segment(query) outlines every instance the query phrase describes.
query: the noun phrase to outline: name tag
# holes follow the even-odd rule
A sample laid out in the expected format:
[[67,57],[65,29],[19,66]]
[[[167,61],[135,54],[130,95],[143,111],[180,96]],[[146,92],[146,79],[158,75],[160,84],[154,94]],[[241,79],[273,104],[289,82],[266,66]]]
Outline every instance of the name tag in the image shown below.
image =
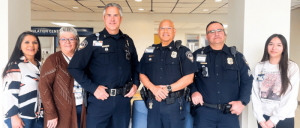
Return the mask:
[[82,87],[79,85],[78,87],[77,85],[73,87],[73,93],[82,93]]
[[93,42],[93,46],[102,46],[103,42],[104,41],[100,41],[94,40]]
[[198,62],[205,63],[206,61],[206,56],[208,55],[204,54],[197,54],[196,62],[197,61]]
[[156,47],[148,47],[145,51],[145,53],[153,53],[155,48]]

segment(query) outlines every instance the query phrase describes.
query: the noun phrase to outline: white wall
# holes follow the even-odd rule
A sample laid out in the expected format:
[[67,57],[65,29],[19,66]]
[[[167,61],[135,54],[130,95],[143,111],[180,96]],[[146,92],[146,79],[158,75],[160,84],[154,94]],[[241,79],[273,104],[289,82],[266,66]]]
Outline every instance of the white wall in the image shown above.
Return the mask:
[[[299,8],[291,11],[291,26],[290,43],[290,59],[297,63],[299,67],[300,63],[300,55],[299,51],[300,47],[300,35],[299,37],[300,31],[300,8]],[[299,92],[298,95],[298,101],[300,101],[300,94]],[[299,91],[300,93],[300,88],[299,87]]]
[[127,13],[123,15],[123,20],[120,27],[121,31],[125,34],[127,34],[133,39],[138,55],[139,58],[141,58],[143,54],[146,47],[151,46],[154,42],[154,33],[153,35],[154,22],[152,19],[152,14],[135,14]]

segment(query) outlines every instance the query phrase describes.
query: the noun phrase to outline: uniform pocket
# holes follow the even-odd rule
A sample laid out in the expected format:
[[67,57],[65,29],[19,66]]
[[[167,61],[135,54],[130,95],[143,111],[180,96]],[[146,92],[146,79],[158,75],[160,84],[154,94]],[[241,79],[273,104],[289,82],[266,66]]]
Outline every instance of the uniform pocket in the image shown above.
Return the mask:
[[238,70],[239,70],[237,66],[235,65],[226,65],[224,69],[225,71],[225,72],[224,76],[227,81],[232,81],[233,82],[238,80]]
[[154,76],[156,59],[155,57],[147,57],[145,60],[145,66],[146,64],[145,68],[147,68],[145,70],[147,75],[152,76]]
[[181,75],[180,71],[180,67],[179,60],[176,58],[172,59],[168,59],[166,60],[166,64],[167,74],[172,75]]
[[105,47],[106,48],[100,47],[102,48],[98,48],[99,52],[99,54],[98,58],[100,59],[100,63],[104,64],[108,64],[112,63],[113,59],[113,58],[115,51],[113,48]]

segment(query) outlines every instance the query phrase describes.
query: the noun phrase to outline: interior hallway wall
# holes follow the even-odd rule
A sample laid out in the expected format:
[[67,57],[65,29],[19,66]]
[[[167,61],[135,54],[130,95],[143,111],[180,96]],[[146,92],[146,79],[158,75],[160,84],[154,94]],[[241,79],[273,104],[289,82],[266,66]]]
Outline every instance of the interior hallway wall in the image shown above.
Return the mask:
[[[300,35],[299,37],[300,31],[300,8],[299,8],[291,11],[291,24],[290,41],[290,59],[298,64],[298,67],[300,64],[300,51],[299,53],[300,45]],[[299,87],[298,97],[298,101],[300,101],[300,89]]]
[[154,25],[152,18],[152,14],[135,14],[127,13],[123,15],[123,20],[120,27],[121,31],[125,34],[127,34],[133,39],[138,55],[139,59],[141,58],[146,48],[154,43],[153,31]]

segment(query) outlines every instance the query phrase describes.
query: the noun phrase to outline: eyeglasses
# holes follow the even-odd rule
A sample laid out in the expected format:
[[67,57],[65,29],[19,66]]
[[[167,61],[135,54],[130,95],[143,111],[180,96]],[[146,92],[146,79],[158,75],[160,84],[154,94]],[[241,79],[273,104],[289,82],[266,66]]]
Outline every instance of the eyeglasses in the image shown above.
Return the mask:
[[160,31],[164,31],[166,28],[169,32],[170,31],[174,28],[170,27],[160,27],[159,29]]
[[215,34],[216,32],[221,33],[219,32],[224,32],[224,29],[219,29],[215,30],[212,30],[207,32],[207,34]]
[[126,59],[129,60],[131,59],[131,55],[129,51],[129,49],[127,45],[125,45],[124,49],[126,53]]
[[67,39],[70,43],[74,43],[76,39],[74,38],[67,38],[69,39],[64,38],[60,38],[61,43],[66,43],[67,41]]

